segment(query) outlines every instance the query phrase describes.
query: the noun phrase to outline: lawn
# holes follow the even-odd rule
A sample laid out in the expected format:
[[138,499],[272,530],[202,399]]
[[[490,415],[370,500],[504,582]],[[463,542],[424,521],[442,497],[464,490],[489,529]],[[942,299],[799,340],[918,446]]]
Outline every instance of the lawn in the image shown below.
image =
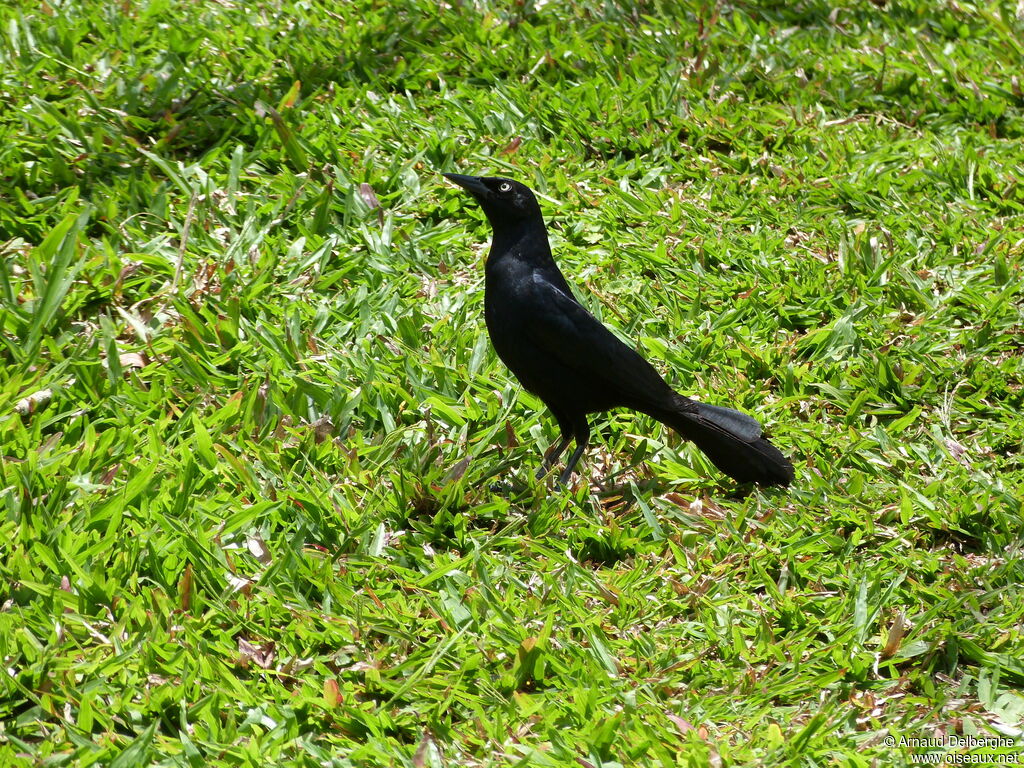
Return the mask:
[[[0,766],[847,766],[1024,762],[1024,288],[1024,4],[957,0],[745,2],[325,2],[13,0],[0,15]],[[647,417],[620,411],[594,418],[594,443],[567,489],[532,477],[557,426],[496,358],[483,325],[483,262],[490,230],[479,208],[440,172],[514,176],[538,191],[557,259],[585,305],[643,352],[681,393],[755,414],[797,467],[792,489],[738,489],[690,445]]]

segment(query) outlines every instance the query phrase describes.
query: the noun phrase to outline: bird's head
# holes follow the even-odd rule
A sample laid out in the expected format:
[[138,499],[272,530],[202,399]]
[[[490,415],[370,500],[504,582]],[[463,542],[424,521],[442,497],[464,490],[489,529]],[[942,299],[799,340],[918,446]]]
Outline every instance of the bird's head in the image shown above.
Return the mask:
[[511,179],[498,177],[483,177],[444,173],[446,178],[465,189],[476,198],[494,229],[499,230],[516,224],[521,221],[541,218],[541,212],[534,193],[526,186]]

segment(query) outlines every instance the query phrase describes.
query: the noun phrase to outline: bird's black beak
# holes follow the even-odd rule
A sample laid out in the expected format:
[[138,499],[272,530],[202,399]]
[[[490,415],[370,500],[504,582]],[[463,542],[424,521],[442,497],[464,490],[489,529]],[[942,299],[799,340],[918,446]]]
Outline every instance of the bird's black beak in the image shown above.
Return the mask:
[[443,173],[444,177],[456,184],[462,187],[475,196],[488,196],[489,190],[484,184],[480,177],[463,175],[450,173]]

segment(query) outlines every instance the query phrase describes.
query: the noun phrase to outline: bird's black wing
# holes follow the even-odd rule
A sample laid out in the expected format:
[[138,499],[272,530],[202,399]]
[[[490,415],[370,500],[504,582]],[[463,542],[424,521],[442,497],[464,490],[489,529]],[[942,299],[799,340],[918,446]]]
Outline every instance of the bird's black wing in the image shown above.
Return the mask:
[[525,322],[525,343],[538,351],[551,369],[558,368],[572,380],[564,382],[561,391],[567,398],[562,407],[570,406],[574,397],[580,410],[589,411],[626,406],[649,413],[695,443],[718,468],[741,483],[754,482],[766,485],[789,485],[794,479],[794,465],[762,435],[761,426],[753,417],[733,409],[704,404],[675,393],[646,360],[616,337],[583,307],[538,272],[534,273],[528,289],[528,306],[533,310]]
[[605,391],[616,404],[638,408],[662,405],[675,394],[657,372],[641,355],[621,341],[577,301],[539,271],[535,271],[528,287],[529,304],[534,310],[526,320],[527,342],[545,354],[550,359],[573,371],[588,391]]

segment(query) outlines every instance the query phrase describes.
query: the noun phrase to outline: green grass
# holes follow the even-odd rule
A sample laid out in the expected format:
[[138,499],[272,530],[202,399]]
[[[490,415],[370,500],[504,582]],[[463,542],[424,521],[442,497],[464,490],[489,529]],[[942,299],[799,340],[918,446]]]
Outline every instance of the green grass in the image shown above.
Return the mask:
[[[0,12],[0,765],[658,766],[907,764],[914,749],[887,741],[950,734],[1017,737],[1017,745],[973,750],[972,758],[1019,763],[1023,719],[1024,279],[1024,25],[1017,2],[657,3],[200,2],[94,3],[15,1]],[[482,258],[489,230],[477,207],[438,175],[444,170],[512,175],[539,190],[559,263],[592,310],[636,343],[683,393],[755,413],[798,466],[795,487],[740,496],[697,451],[647,418],[620,412],[601,417],[579,483],[551,490],[531,477],[556,426],[495,358],[482,323]]]

